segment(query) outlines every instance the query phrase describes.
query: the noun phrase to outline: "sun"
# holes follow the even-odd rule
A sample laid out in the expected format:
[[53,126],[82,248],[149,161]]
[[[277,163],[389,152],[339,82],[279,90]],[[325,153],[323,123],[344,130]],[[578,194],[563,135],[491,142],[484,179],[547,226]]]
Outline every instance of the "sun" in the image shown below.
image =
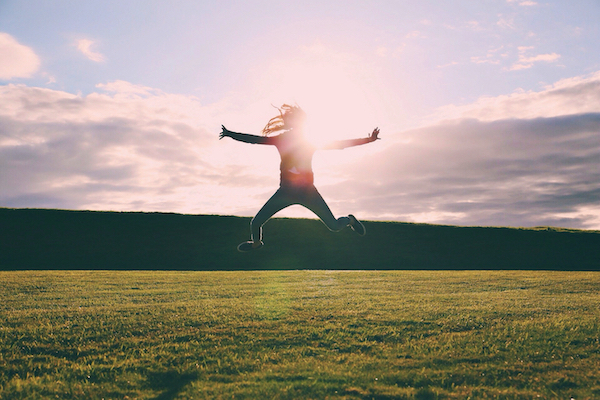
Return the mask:
[[382,107],[373,81],[374,72],[368,64],[364,63],[347,54],[331,52],[323,46],[303,47],[294,58],[274,61],[265,69],[265,73],[258,83],[274,105],[279,106],[284,103],[297,104],[307,113],[305,137],[317,146],[336,140],[365,137],[378,125],[378,119]]

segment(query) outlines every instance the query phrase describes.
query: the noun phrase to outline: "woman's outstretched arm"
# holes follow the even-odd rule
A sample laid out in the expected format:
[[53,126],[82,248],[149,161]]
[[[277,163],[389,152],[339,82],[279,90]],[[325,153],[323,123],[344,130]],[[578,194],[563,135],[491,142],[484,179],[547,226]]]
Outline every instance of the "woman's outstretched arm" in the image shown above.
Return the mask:
[[273,138],[271,137],[260,136],[248,134],[240,133],[233,132],[228,130],[222,125],[222,131],[219,135],[219,139],[226,137],[230,137],[235,140],[253,144],[273,144]]
[[332,142],[324,146],[323,149],[342,149],[355,146],[361,145],[373,142],[379,139],[378,136],[379,132],[379,128],[375,128],[371,134],[366,138],[344,140]]

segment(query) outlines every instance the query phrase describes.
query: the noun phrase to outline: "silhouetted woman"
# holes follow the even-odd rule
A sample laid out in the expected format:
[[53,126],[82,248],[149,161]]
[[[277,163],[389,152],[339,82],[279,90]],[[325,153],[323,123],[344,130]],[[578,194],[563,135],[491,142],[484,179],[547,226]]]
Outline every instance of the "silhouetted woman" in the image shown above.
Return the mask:
[[[277,212],[291,205],[299,204],[314,212],[331,231],[338,231],[349,225],[359,236],[366,233],[364,225],[352,215],[336,219],[313,183],[312,158],[314,153],[318,148],[306,140],[304,136],[305,113],[300,107],[284,104],[280,110],[280,115],[271,119],[262,131],[263,136],[232,132],[223,127],[219,138],[228,137],[245,143],[272,145],[276,146],[280,154],[281,159],[280,170],[280,187],[251,221],[251,240],[240,244],[237,250],[244,252],[262,247],[262,226]],[[378,139],[379,129],[375,128],[367,138],[337,141],[324,145],[320,149],[339,149],[366,144]],[[270,137],[273,132],[282,132],[276,136]]]

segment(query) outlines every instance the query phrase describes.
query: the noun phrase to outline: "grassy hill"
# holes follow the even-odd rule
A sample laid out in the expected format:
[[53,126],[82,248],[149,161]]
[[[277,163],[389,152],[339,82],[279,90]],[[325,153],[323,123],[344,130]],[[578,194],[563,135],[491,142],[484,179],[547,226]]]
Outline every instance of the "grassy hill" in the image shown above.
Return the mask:
[[186,215],[168,213],[106,212],[0,208],[0,270],[48,269],[97,269],[224,270],[247,269],[449,269],[600,270],[600,232],[549,228],[530,228],[461,227],[391,222],[366,222],[367,235],[361,238],[349,229],[333,234],[319,221],[306,219],[273,219],[264,226],[266,247],[251,253],[237,253],[236,244],[248,239],[250,219],[230,216]]

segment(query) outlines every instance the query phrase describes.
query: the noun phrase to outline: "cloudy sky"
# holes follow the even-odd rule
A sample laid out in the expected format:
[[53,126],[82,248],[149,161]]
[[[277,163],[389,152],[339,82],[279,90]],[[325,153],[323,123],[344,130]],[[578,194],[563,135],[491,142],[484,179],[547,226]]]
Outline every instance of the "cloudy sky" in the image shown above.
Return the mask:
[[[321,151],[314,156],[315,182],[336,215],[355,214],[358,218],[466,225],[534,226],[547,225],[600,230],[600,3],[596,0],[559,1],[523,0],[288,1],[4,1],[0,2],[0,206],[133,211],[137,210],[252,216],[277,188],[279,159],[275,148],[217,139],[221,123],[231,130],[257,134],[276,111],[272,106],[296,101],[309,115],[313,134],[323,140],[363,137],[379,126],[382,141],[342,151]],[[278,215],[312,217],[296,205]]]

